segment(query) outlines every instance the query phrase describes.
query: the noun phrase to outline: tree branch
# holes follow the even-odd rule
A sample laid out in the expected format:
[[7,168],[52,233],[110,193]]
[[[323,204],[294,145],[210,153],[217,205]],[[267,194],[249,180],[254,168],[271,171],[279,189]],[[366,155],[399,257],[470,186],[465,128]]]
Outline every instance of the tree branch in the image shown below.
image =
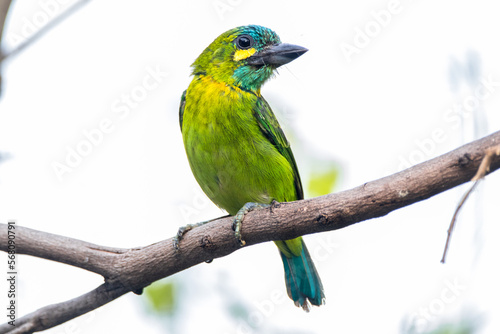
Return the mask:
[[[130,291],[137,291],[157,280],[171,275],[208,260],[225,256],[240,248],[234,236],[231,217],[218,219],[187,232],[181,242],[179,252],[174,251],[172,238],[145,247],[125,250],[103,247],[77,240],[16,226],[16,251],[20,254],[27,254],[76,266],[103,275],[106,279],[105,283],[93,291],[74,299],[42,308],[17,320],[17,324],[29,329],[15,332],[28,333],[53,327],[98,307]],[[487,151],[500,144],[500,131],[441,156],[387,177],[367,183],[353,189],[312,199],[277,204],[269,209],[252,211],[246,216],[242,226],[242,234],[247,246],[268,241],[288,239],[302,235],[339,229],[369,219],[383,216],[397,209],[431,197],[468,181],[475,175]],[[7,252],[7,229],[5,224],[0,224],[0,248]],[[490,173],[500,168],[500,155],[491,156]],[[12,328],[5,324],[0,326],[0,332],[13,333]]]
[[[75,266],[102,275],[105,279],[113,275],[113,267],[114,255],[126,253],[128,249],[113,248],[101,246],[71,238],[39,231],[20,226],[16,226],[15,231],[16,253],[29,255]],[[0,224],[0,240],[2,243],[2,250],[6,251],[6,240],[3,233],[8,230],[4,224]]]

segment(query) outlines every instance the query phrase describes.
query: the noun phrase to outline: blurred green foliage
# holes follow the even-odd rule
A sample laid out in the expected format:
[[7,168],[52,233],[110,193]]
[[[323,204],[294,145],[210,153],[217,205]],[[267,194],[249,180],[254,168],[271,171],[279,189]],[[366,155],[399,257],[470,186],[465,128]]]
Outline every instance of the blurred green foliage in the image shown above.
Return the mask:
[[164,315],[172,315],[175,310],[177,305],[176,300],[176,293],[177,291],[175,282],[170,280],[160,280],[155,282],[146,288],[144,292],[145,297],[152,310],[156,313]]
[[433,331],[432,331],[427,334],[473,334],[477,332],[478,328],[477,324],[476,323],[468,322],[462,322],[458,324],[443,324]]
[[320,168],[313,168],[311,172],[307,186],[307,191],[311,197],[315,197],[324,195],[328,194],[332,192],[338,180],[340,172],[337,166],[328,161],[324,161],[325,164]]
[[482,316],[478,315],[472,311],[469,311],[455,319],[442,320],[442,321],[436,319],[437,323],[434,323],[425,321],[420,325],[424,326],[417,326],[415,322],[411,324],[405,323],[409,326],[407,330],[403,330],[402,333],[407,334],[472,334],[477,333],[484,322],[484,318]]

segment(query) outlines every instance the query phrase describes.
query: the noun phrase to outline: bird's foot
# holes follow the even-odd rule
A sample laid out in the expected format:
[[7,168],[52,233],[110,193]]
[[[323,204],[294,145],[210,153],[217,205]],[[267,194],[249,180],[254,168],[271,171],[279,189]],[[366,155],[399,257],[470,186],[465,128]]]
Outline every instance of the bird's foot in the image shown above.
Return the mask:
[[177,234],[174,236],[173,241],[173,246],[176,252],[179,250],[179,244],[182,239],[184,236],[184,234],[193,229],[197,227],[201,226],[218,219],[226,217],[230,217],[227,215],[225,216],[205,221],[200,222],[193,224],[188,224],[179,228]]
[[188,224],[179,228],[177,234],[174,236],[173,241],[173,246],[176,252],[177,251],[179,250],[179,244],[183,237],[185,233],[195,228],[203,225],[211,221],[209,220],[210,221],[205,221],[193,224]]
[[256,209],[267,208],[271,206],[269,204],[265,204],[252,202],[248,202],[241,208],[235,216],[232,227],[235,233],[235,236],[240,246],[243,246],[247,243],[242,239],[241,232],[241,226],[244,218],[247,213]]

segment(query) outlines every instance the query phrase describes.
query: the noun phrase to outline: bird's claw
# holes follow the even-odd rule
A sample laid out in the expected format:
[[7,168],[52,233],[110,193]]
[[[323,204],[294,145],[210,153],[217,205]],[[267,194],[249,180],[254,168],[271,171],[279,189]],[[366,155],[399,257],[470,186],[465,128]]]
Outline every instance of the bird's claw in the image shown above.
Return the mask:
[[[240,246],[242,247],[246,245],[246,242],[242,239],[241,232],[241,228],[242,220],[235,218],[233,222],[233,223],[232,227],[235,233],[235,236]],[[243,215],[244,216],[246,213],[243,214]]]
[[244,218],[247,213],[256,209],[266,208],[270,206],[269,204],[265,204],[252,202],[248,202],[241,208],[235,216],[234,221],[233,219],[232,229],[234,230],[236,239],[241,247],[246,245],[246,241],[242,239],[241,230],[241,226]]
[[[179,244],[182,239],[187,232],[197,227],[201,226],[218,219],[220,219],[218,218],[217,218],[206,221],[204,221],[193,224],[188,224],[179,228],[177,233],[173,238],[173,246],[176,252],[179,250]],[[225,217],[229,217],[229,215],[225,216],[220,218],[224,218]]]
[[208,222],[210,221],[203,221],[205,222],[201,222],[194,224],[190,224],[183,226],[179,228],[177,234],[174,236],[173,241],[173,246],[176,252],[179,251],[179,244],[183,237],[185,233],[191,230],[196,227],[203,225]]
[[176,234],[173,239],[173,246],[176,252],[179,250],[179,243],[183,236],[187,231],[184,225],[183,227],[179,228],[177,233]]

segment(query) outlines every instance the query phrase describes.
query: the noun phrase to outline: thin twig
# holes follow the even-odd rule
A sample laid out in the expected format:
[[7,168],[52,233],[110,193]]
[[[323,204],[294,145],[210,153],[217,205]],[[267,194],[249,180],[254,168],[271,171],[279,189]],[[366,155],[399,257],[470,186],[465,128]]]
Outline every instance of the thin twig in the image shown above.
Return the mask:
[[1,61],[4,57],[2,38],[5,27],[6,19],[9,12],[10,6],[12,1],[10,0],[0,0],[0,93],[1,95],[2,87],[2,74]]
[[454,213],[447,232],[447,237],[443,254],[441,261],[441,263],[445,263],[445,261],[451,238],[456,222],[457,217],[459,212],[471,193],[475,190],[480,180],[489,172],[491,163],[494,156],[500,155],[500,146],[496,146],[498,147],[493,147],[486,150],[486,153],[480,164],[476,173],[471,180],[474,182],[468,191],[464,194],[457,207]]
[[[9,9],[12,1],[10,0],[0,0],[0,47],[3,34],[5,27],[6,18],[9,12]],[[0,54],[1,52],[1,47],[0,49]]]
[[59,24],[73,14],[91,0],[80,0],[74,4],[62,13],[53,19],[42,27],[29,38],[23,42],[11,51],[0,55],[0,63],[7,59],[15,56],[42,37],[44,35],[50,30]]

